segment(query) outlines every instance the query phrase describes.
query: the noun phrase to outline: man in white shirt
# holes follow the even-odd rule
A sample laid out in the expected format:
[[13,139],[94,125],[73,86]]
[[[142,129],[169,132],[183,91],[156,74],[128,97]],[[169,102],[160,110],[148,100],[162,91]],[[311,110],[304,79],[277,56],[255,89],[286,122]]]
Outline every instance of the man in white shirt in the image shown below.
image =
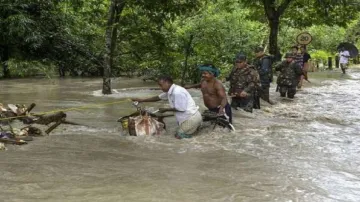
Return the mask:
[[193,133],[196,132],[197,128],[201,125],[202,121],[202,117],[199,111],[199,107],[195,103],[193,99],[186,89],[173,83],[172,78],[167,76],[163,76],[158,79],[158,84],[163,92],[158,96],[148,98],[144,99],[134,98],[131,100],[141,102],[154,102],[162,100],[168,100],[171,108],[160,108],[159,112],[163,113],[169,111],[175,112],[176,119],[179,126],[179,129],[176,134],[175,137],[179,139],[186,138],[190,138]]
[[349,51],[345,50],[345,49],[343,46],[340,50],[339,57],[340,55],[340,61],[339,61],[341,69],[343,73],[344,75],[345,73],[345,71],[348,67],[348,61],[350,57],[350,55]]

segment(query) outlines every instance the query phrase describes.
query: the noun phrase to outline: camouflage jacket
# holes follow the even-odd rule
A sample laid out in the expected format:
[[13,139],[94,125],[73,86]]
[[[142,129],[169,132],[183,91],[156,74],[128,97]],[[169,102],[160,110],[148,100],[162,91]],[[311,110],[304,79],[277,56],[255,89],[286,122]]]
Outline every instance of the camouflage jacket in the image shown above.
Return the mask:
[[255,85],[255,89],[260,89],[262,85],[261,82],[261,78],[259,72],[256,68],[255,66],[251,65],[247,66],[250,68],[252,77]]
[[277,83],[278,85],[295,86],[297,85],[299,76],[301,76],[303,73],[301,67],[301,66],[294,62],[289,63],[285,61],[284,61],[275,67],[276,71],[280,71],[280,75],[278,76]]
[[272,81],[273,74],[272,71],[272,60],[271,56],[265,55],[263,57],[257,58],[254,59],[253,64],[258,72],[260,77],[261,85],[264,86],[270,86],[270,84]]
[[[252,69],[248,66],[249,67],[241,68],[236,68],[231,74],[229,80],[230,80],[230,84],[229,95],[233,94],[240,93],[244,91],[249,94],[253,93],[256,87],[257,83],[256,83],[258,78],[255,73],[256,71]],[[260,83],[259,81],[258,84]]]

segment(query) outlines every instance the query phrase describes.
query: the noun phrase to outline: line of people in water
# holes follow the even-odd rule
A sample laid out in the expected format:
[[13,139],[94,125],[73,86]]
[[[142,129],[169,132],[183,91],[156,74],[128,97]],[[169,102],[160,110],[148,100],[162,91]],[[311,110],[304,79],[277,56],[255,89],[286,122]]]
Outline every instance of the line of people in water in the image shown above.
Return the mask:
[[[270,99],[270,94],[269,92],[273,77],[273,67],[274,57],[265,54],[263,47],[258,47],[254,50],[255,54],[255,59],[252,64],[248,63],[246,55],[240,53],[235,56],[234,63],[234,67],[229,75],[226,79],[231,84],[227,93],[222,81],[218,79],[220,72],[218,68],[211,64],[204,64],[198,67],[202,77],[201,83],[185,86],[176,85],[171,77],[167,76],[162,76],[158,78],[158,85],[163,92],[160,95],[148,98],[133,98],[132,101],[145,102],[154,102],[162,100],[168,100],[170,108],[160,108],[158,112],[162,113],[170,111],[174,112],[179,128],[174,136],[179,139],[192,137],[192,134],[196,132],[202,122],[202,117],[198,107],[192,97],[186,89],[195,88],[200,88],[203,96],[204,105],[211,111],[215,112],[224,117],[232,124],[232,110],[236,110],[241,109],[248,112],[252,112],[254,108],[260,108],[260,98],[269,103],[274,104]],[[296,88],[300,87],[301,77],[307,78],[305,66],[310,58],[303,47],[301,53],[286,53],[285,60],[275,66],[275,70],[280,72],[277,81],[277,91],[279,91],[281,97],[293,98],[296,93]],[[228,95],[231,99],[231,103],[228,102]]]

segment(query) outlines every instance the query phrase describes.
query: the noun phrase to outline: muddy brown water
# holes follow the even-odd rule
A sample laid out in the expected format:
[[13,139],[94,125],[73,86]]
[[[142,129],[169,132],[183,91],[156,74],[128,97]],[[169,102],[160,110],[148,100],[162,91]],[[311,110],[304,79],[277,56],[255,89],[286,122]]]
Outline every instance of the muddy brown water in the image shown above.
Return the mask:
[[[21,79],[0,81],[0,97],[2,103],[37,103],[34,113],[73,108],[75,110],[67,111],[68,119],[87,126],[61,126],[53,131],[50,136],[36,138],[27,145],[19,146],[8,145],[8,151],[0,151],[0,201],[59,201],[140,202],[202,202],[273,201],[288,202],[307,201],[312,202],[339,201],[360,202],[360,118],[359,114],[360,90],[360,71],[351,69],[345,77],[338,71],[309,74],[312,84],[306,83],[304,89],[298,92],[294,101],[280,99],[273,84],[271,91],[272,98],[278,103],[272,107],[263,102],[262,109],[256,111],[252,114],[238,111],[234,112],[234,125],[238,131],[232,133],[219,129],[206,128],[192,139],[179,140],[172,137],[176,127],[174,117],[167,118],[168,132],[164,136],[146,137],[131,137],[122,135],[117,119],[135,110],[127,98],[157,95],[159,91],[146,89],[157,86],[153,83],[144,83],[139,79],[116,78],[112,81],[114,93],[108,96],[101,95],[101,79]],[[203,110],[200,90],[189,90],[196,101]],[[163,102],[146,105],[155,109],[167,104]],[[115,104],[102,105],[102,103],[120,102]]]

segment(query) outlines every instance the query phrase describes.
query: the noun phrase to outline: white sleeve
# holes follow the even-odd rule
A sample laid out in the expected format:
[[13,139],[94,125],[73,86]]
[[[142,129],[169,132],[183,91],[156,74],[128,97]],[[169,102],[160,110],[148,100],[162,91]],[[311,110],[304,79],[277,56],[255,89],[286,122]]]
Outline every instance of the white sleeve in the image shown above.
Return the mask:
[[158,97],[162,100],[168,100],[168,96],[167,93],[163,92],[164,93],[161,93]]
[[344,54],[346,56],[350,56],[349,51],[345,51]]

